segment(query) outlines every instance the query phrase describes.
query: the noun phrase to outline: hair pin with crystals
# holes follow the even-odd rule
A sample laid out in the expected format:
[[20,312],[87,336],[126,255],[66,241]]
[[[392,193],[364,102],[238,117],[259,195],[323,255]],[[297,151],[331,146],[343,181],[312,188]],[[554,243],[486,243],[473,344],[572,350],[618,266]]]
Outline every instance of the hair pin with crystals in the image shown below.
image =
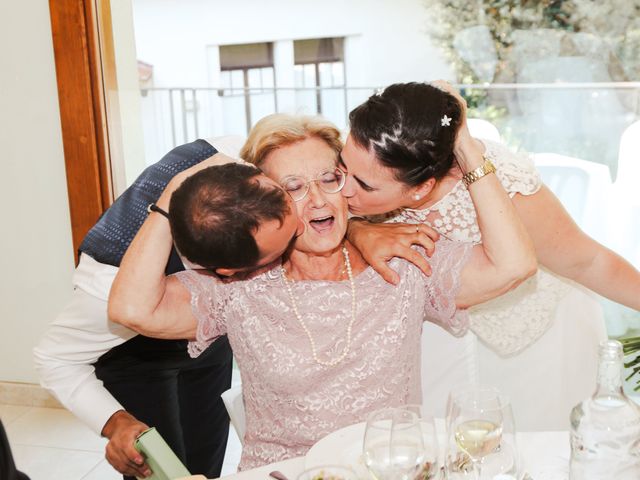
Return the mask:
[[441,126],[446,127],[450,126],[450,123],[452,119],[445,114],[441,119]]

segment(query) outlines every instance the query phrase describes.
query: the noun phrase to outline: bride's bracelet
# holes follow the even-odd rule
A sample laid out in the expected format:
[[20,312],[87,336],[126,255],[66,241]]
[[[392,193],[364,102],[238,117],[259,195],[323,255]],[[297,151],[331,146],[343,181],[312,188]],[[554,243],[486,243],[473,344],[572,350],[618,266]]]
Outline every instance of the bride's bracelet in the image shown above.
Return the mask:
[[474,170],[470,171],[463,175],[462,180],[466,187],[488,174],[493,173],[497,170],[494,165],[487,157],[483,155],[484,160],[484,164]]

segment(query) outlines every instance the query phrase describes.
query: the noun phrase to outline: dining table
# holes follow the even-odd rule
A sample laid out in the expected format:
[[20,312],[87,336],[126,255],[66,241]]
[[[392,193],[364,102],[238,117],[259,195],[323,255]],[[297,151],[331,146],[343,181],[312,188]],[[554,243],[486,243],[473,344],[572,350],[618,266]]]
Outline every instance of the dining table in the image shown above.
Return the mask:
[[[520,461],[520,478],[515,480],[567,480],[569,471],[569,460],[570,450],[569,433],[565,431],[545,431],[541,432],[518,432],[516,436]],[[290,480],[296,480],[299,474],[309,467],[305,462],[305,457],[296,457],[257,468],[225,476],[223,480],[264,480],[271,479],[269,472],[278,471],[285,475]],[[327,464],[332,463],[328,457]],[[336,449],[341,448],[337,444]]]

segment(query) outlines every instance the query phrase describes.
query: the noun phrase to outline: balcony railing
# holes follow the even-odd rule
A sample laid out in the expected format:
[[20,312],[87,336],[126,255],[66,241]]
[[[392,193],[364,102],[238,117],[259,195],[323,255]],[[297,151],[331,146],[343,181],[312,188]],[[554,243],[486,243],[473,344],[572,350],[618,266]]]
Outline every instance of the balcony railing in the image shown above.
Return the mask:
[[[488,119],[499,129],[505,142],[516,148],[523,148],[529,151],[551,151],[608,165],[615,179],[617,172],[617,150],[619,137],[624,129],[640,117],[640,82],[611,82],[603,83],[457,84],[470,106],[469,116]],[[378,90],[378,87],[343,87],[308,88],[194,88],[190,87],[148,88],[141,90],[147,152],[152,154],[148,160],[153,161],[161,154],[174,146],[197,138],[231,134],[246,135],[249,128],[262,116],[276,112],[322,114],[342,129],[346,129],[348,112]]]

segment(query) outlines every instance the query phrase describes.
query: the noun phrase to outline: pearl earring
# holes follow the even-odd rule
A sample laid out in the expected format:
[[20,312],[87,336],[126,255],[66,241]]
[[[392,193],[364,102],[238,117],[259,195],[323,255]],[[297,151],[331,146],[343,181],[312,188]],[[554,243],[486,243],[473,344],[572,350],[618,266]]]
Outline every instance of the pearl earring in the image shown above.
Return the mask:
[[421,196],[419,194],[415,194],[413,198],[417,201],[421,199]]

